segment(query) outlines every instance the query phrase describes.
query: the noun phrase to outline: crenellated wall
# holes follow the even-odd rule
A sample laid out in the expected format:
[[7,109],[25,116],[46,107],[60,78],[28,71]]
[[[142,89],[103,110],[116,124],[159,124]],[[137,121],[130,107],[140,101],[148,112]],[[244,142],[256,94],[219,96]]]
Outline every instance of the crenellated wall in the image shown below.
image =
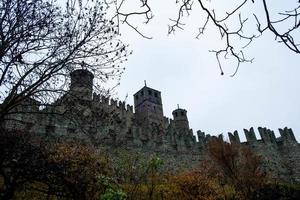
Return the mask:
[[[25,129],[38,134],[43,134],[50,137],[67,138],[80,138],[81,141],[95,145],[96,147],[108,149],[110,151],[120,148],[132,151],[138,150],[149,154],[154,153],[166,156],[167,162],[180,166],[184,164],[187,167],[197,166],[197,163],[204,159],[207,155],[207,144],[210,139],[218,138],[197,130],[197,141],[192,129],[178,129],[175,124],[174,120],[164,117],[164,121],[163,125],[158,125],[154,124],[147,126],[141,126],[136,122],[136,118],[133,107],[117,100],[94,94],[91,101],[76,102],[71,108],[67,108],[71,105],[67,100],[58,107],[57,110],[68,110],[73,115],[68,117],[53,115],[41,115],[38,119],[33,117],[25,120],[26,124],[21,125],[11,124],[11,128]],[[231,143],[246,145],[253,149],[258,155],[262,156],[264,162],[264,166],[267,170],[271,171],[275,178],[279,178],[287,180],[300,182],[300,148],[299,144],[296,140],[292,130],[288,128],[279,129],[280,137],[275,137],[274,131],[266,128],[259,127],[258,130],[261,139],[257,139],[256,134],[253,128],[243,130],[246,137],[246,141],[241,143],[238,131],[229,132],[228,136]],[[218,137],[223,139],[223,134]],[[23,115],[23,120],[27,117]],[[168,159],[166,155],[170,155]],[[37,111],[36,107],[33,108]]]
[[284,179],[293,182],[300,182],[300,144],[296,140],[292,129],[286,127],[283,129],[279,129],[280,137],[275,137],[274,131],[266,128],[258,127],[258,132],[260,135],[261,139],[256,139],[256,134],[253,128],[248,129],[243,129],[247,140],[241,143],[240,141],[238,132],[234,130],[234,133],[228,133],[229,137],[231,143],[238,143],[249,146],[253,150],[262,157],[264,166],[267,170],[271,172],[277,178]]
[[[77,79],[72,84],[71,90],[73,89],[78,99],[74,98],[74,93],[67,94],[58,100],[52,105],[39,111],[38,103],[32,100],[32,106],[16,108],[19,109],[31,109],[35,114],[16,115],[16,119],[22,119],[25,123],[21,124],[16,122],[7,124],[7,129],[23,129],[38,134],[42,134],[49,137],[63,139],[76,138],[93,145],[98,148],[102,148],[112,151],[120,148],[130,151],[141,151],[147,154],[157,153],[165,157],[167,163],[171,163],[178,166],[183,163],[188,167],[197,166],[199,162],[207,157],[207,142],[215,137],[198,130],[197,133],[198,140],[197,141],[192,129],[189,129],[188,120],[185,109],[177,109],[177,112],[173,112],[174,120],[163,116],[162,123],[140,123],[142,119],[133,111],[133,106],[109,97],[94,93],[91,95],[92,74],[87,73],[85,77],[89,80],[84,82],[86,85],[80,83],[81,77],[77,76],[78,72],[72,75]],[[256,134],[253,128],[243,130],[246,138],[246,142],[241,142],[238,131],[229,132],[228,136],[231,143],[239,144],[248,146],[254,150],[258,155],[261,155],[264,161],[264,167],[273,173],[276,178],[291,179],[288,181],[293,181],[300,182],[300,145],[296,140],[292,130],[288,128],[279,129],[280,137],[275,137],[274,131],[266,128],[259,127],[258,130],[261,139],[257,139]],[[160,91],[151,90],[154,95]],[[80,93],[83,90],[88,98]],[[223,134],[218,137],[223,139]]]

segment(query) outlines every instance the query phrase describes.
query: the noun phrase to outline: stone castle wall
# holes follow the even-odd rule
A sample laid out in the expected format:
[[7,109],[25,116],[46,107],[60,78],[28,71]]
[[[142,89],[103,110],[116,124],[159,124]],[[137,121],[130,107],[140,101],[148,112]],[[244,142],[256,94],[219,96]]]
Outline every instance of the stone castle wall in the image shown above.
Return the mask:
[[[28,103],[32,106],[20,107],[16,109],[25,109],[35,111],[31,114],[16,114],[15,118],[25,123],[11,122],[7,123],[7,128],[14,129],[24,129],[33,133],[66,140],[75,138],[92,145],[100,149],[104,149],[111,152],[120,150],[135,151],[143,152],[143,155],[159,154],[169,166],[184,167],[191,167],[196,165],[207,157],[207,143],[210,139],[216,137],[208,135],[201,131],[197,131],[197,141],[192,129],[189,128],[185,109],[178,109],[178,111],[184,111],[184,117],[178,118],[174,115],[174,120],[163,117],[163,122],[159,124],[149,124],[141,123],[141,121],[133,110],[133,106],[127,104],[101,95],[94,94],[87,98],[87,95],[82,96],[79,92],[83,91],[90,96],[91,88],[83,89],[81,84],[80,88],[68,93],[52,105],[41,110],[37,102],[32,100]],[[249,130],[245,129],[246,142],[241,142],[237,131],[228,134],[231,143],[236,143],[248,146],[263,158],[264,167],[273,173],[276,178],[281,178],[293,182],[300,182],[300,144],[297,142],[291,129],[286,128],[279,129],[280,137],[275,137],[274,131],[264,128],[258,128],[261,139],[257,139],[253,127]],[[87,77],[91,80],[91,75],[87,73]],[[179,120],[181,124],[176,124]]]

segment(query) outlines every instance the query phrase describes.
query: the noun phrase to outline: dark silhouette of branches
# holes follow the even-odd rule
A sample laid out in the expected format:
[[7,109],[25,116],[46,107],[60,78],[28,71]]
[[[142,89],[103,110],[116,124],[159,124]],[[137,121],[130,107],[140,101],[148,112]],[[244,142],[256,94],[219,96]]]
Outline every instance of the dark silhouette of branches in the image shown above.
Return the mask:
[[153,15],[150,7],[148,3],[148,0],[140,0],[141,6],[140,5],[141,10],[138,11],[128,12],[122,10],[122,9],[125,3],[126,5],[126,0],[123,0],[119,1],[114,1],[116,9],[116,17],[119,25],[120,23],[128,25],[130,27],[135,31],[141,36],[144,38],[148,39],[152,39],[153,38],[146,35],[139,30],[137,26],[133,25],[133,24],[130,20],[130,18],[133,18],[139,16],[143,16],[145,19],[144,23],[147,24],[153,17]]
[[26,100],[33,99],[38,100],[41,105],[45,105],[53,101],[64,94],[69,83],[69,73],[79,68],[89,69],[93,73],[98,82],[104,82],[112,78],[119,79],[124,70],[118,65],[126,60],[128,54],[127,47],[117,38],[119,34],[118,24],[114,18],[108,18],[107,11],[109,8],[109,4],[102,0],[88,1],[74,0],[67,0],[65,8],[58,7],[53,0],[4,0],[0,2],[0,99],[0,117],[1,121],[17,106]]
[[[253,15],[257,24],[259,34],[248,35],[243,32],[247,27],[247,22],[250,18],[245,14],[248,18],[243,18],[242,15],[244,11],[242,9],[249,3],[255,4],[257,2],[253,0],[245,0],[241,1],[231,10],[226,12],[225,16],[220,18],[217,15],[216,10],[208,8],[207,1],[199,0],[197,2],[200,6],[201,11],[205,13],[206,17],[204,24],[199,28],[199,32],[195,38],[199,38],[204,33],[210,23],[211,23],[218,28],[222,40],[225,40],[225,47],[217,50],[211,50],[211,52],[215,53],[220,69],[222,75],[224,75],[220,60],[220,56],[223,55],[224,57],[231,56],[236,60],[237,66],[235,72],[231,75],[234,76],[237,72],[241,63],[248,62],[252,62],[254,58],[250,59],[246,58],[243,50],[249,45],[258,37],[261,35],[267,30],[271,31],[275,36],[275,40],[286,45],[291,50],[296,53],[300,53],[298,46],[292,33],[294,31],[299,27],[300,23],[298,18],[299,14],[299,7],[297,7],[292,11],[286,11],[283,13],[278,13],[284,17],[276,21],[272,21],[266,1],[263,0],[264,12],[265,16],[264,19],[258,17],[253,10]],[[178,16],[176,20],[170,20],[174,23],[169,26],[169,33],[175,32],[176,28],[183,29],[183,25],[182,21],[185,13],[187,16],[192,9],[194,1],[192,0],[183,0],[181,1],[176,1],[181,5],[180,7]],[[273,25],[285,22],[291,18],[295,19],[293,25],[282,33]],[[226,24],[230,23],[229,18],[237,17],[238,15],[239,23],[235,28],[229,28]],[[241,40],[246,43],[240,50],[236,44],[232,41],[234,37],[238,37]]]
[[[179,29],[183,30],[185,25],[184,21],[186,17],[188,17],[192,11],[204,14],[203,23],[200,27],[196,37],[197,38],[206,33],[206,30],[212,27],[216,27],[219,31],[220,39],[224,41],[223,46],[219,49],[209,51],[215,53],[222,76],[224,74],[220,58],[222,57],[226,58],[233,57],[237,64],[233,76],[237,73],[241,63],[251,63],[254,58],[247,58],[244,51],[253,41],[267,31],[272,33],[275,37],[275,41],[279,42],[295,53],[300,53],[299,44],[299,38],[297,38],[296,33],[300,25],[299,15],[300,7],[298,2],[291,3],[294,7],[290,10],[277,13],[272,12],[274,4],[265,0],[260,1],[250,0],[243,0],[226,2],[227,5],[232,7],[229,9],[225,8],[225,14],[222,14],[222,10],[215,5],[219,5],[212,0],[177,0],[175,2],[178,6],[178,13],[175,19],[170,19],[170,23],[168,31],[169,34],[174,33]],[[128,21],[127,16],[136,15],[145,15],[148,23],[151,18],[148,17],[148,13],[151,13],[151,7],[148,3],[148,1],[142,1],[147,10],[143,12],[132,12],[125,15],[125,22],[131,26],[130,22]],[[253,29],[251,26],[251,22],[256,23],[257,29]],[[246,10],[250,5],[253,7],[253,10]],[[232,26],[235,22],[233,21],[234,19],[239,21],[236,25]],[[256,6],[263,9],[260,10],[254,8]],[[137,31],[137,27],[132,27]],[[238,38],[240,42],[235,41]],[[241,43],[243,47],[239,47]]]

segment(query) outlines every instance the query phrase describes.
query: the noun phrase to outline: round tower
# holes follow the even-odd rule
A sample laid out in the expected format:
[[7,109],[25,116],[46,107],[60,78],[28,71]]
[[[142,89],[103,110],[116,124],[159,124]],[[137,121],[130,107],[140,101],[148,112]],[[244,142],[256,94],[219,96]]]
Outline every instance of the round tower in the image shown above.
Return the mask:
[[79,69],[70,73],[71,81],[70,90],[70,94],[75,97],[78,98],[85,100],[92,100],[93,86],[93,80],[94,76],[90,71],[83,69]]
[[189,130],[189,124],[187,115],[187,111],[184,109],[182,109],[178,107],[177,109],[172,112],[173,117],[176,129],[185,129]]

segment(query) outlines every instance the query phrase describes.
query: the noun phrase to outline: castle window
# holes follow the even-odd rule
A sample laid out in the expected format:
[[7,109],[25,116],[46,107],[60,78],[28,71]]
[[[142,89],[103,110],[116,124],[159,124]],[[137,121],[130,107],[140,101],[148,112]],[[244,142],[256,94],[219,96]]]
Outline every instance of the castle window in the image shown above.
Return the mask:
[[177,111],[176,113],[175,111],[175,116],[178,117]]
[[157,99],[158,96],[157,91],[156,93],[155,91],[154,95]]
[[138,95],[137,94],[135,98],[136,98],[137,101],[138,99]]
[[141,90],[141,95],[144,96],[144,92],[142,91]]
[[184,112],[182,110],[181,112],[181,116],[184,116]]
[[152,96],[152,91],[150,90],[148,90],[148,94]]

